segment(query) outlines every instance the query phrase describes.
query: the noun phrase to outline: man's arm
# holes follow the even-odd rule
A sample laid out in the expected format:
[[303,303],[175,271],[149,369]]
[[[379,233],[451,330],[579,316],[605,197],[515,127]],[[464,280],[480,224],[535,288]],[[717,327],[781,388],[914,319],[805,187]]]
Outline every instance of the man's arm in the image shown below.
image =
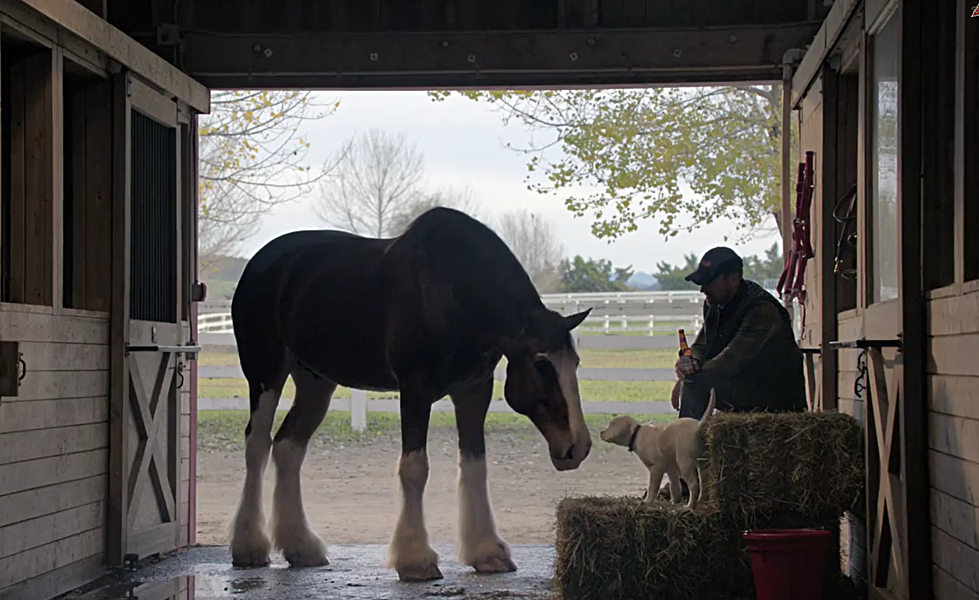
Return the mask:
[[703,363],[707,352],[707,345],[705,329],[706,327],[706,322],[701,327],[693,343],[690,347],[692,356],[696,359],[698,363]]
[[777,331],[780,325],[780,317],[775,306],[764,302],[746,313],[738,330],[729,344],[716,356],[702,365],[697,375],[711,379],[721,379],[736,376]]

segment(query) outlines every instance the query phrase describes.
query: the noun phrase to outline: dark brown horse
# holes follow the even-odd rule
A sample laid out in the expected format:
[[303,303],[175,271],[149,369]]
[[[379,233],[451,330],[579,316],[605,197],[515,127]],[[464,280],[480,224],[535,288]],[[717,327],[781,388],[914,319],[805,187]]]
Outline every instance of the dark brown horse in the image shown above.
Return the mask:
[[[360,389],[400,392],[402,450],[397,472],[402,506],[390,546],[390,564],[404,580],[439,579],[438,556],[429,544],[423,517],[423,495],[429,472],[426,442],[432,403],[449,394],[454,405],[459,437],[459,552],[461,560],[481,572],[505,572],[515,570],[508,545],[498,536],[488,495],[483,424],[492,398],[494,370],[503,355],[508,359],[504,398],[515,411],[530,418],[546,439],[553,465],[560,471],[577,468],[590,452],[591,439],[582,414],[576,372],[579,360],[569,333],[585,319],[588,311],[567,317],[546,309],[526,272],[503,241],[487,227],[459,211],[438,207],[419,216],[401,236],[391,239],[370,239],[336,231],[303,231],[283,235],[263,247],[248,263],[232,300],[232,314],[241,366],[249,385],[251,419],[246,429],[246,479],[231,534],[232,561],[238,565],[268,565],[273,542],[292,566],[328,564],[325,543],[309,527],[302,502],[300,472],[308,442],[326,414],[337,385]],[[262,503],[262,479],[270,451],[277,466],[270,537],[267,531]],[[272,441],[271,427],[283,386],[290,375],[297,387],[293,405]]]

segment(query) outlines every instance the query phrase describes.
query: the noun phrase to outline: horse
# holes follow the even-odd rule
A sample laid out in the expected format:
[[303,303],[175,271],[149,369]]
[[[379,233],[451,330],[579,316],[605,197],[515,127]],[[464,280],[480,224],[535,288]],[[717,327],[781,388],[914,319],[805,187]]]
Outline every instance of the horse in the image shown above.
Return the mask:
[[[423,520],[423,495],[430,471],[426,445],[432,403],[448,395],[454,406],[458,437],[459,559],[482,574],[516,571],[509,545],[498,535],[488,493],[484,423],[492,398],[495,366],[506,355],[505,400],[514,411],[529,418],[545,439],[553,467],[559,472],[576,469],[589,454],[592,441],[583,416],[576,372],[580,362],[570,332],[584,320],[591,309],[567,317],[545,307],[533,283],[511,250],[489,227],[460,211],[439,207],[419,215],[400,236],[373,239],[335,230],[305,230],[282,235],[262,247],[247,264],[232,299],[232,320],[241,367],[249,386],[250,416],[245,431],[246,477],[231,528],[231,555],[235,566],[267,566],[274,546],[292,567],[329,565],[324,541],[310,529],[303,504],[299,474],[310,439],[324,418],[337,385],[364,390],[399,392],[402,444],[396,472],[401,506],[389,547],[388,565],[404,581],[423,581],[443,578]],[[276,467],[271,526],[266,529],[261,484],[270,453]],[[290,375],[295,385],[295,401],[272,439],[270,430],[284,384]]]

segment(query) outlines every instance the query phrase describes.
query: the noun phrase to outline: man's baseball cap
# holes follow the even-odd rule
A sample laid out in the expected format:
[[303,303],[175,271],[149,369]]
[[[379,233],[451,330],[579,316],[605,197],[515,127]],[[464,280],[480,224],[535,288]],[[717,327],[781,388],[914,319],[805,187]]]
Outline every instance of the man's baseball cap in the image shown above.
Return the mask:
[[701,259],[697,270],[685,277],[685,280],[700,285],[708,284],[720,275],[735,272],[743,268],[743,262],[740,256],[729,247],[716,247],[707,251]]

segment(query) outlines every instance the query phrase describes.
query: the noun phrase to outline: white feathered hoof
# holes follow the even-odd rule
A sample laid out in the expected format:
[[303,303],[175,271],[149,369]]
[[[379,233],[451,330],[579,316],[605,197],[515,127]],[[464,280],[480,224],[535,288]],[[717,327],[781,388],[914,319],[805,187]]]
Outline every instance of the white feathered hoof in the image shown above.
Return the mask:
[[284,559],[293,567],[315,567],[324,566],[329,564],[326,545],[322,539],[311,530],[305,518],[297,519],[290,522],[284,520],[279,516],[274,521],[272,526],[275,542],[275,547],[281,551]]
[[316,567],[329,565],[325,544],[320,537],[311,531],[307,530],[296,535],[287,537],[287,543],[279,542],[279,546],[286,561],[293,567]]
[[260,528],[255,528],[245,532],[240,532],[233,537],[230,547],[233,567],[261,567],[269,565],[272,545],[271,539],[265,531]]
[[515,572],[517,567],[510,555],[510,550],[506,543],[500,540],[489,540],[478,547],[475,554],[475,558],[470,562],[470,566],[474,567],[477,572],[487,574]]
[[438,566],[438,554],[426,544],[404,542],[400,544],[395,543],[392,548],[392,554],[388,565],[394,568],[397,572],[401,581],[411,582],[428,581],[443,579],[443,575]]

